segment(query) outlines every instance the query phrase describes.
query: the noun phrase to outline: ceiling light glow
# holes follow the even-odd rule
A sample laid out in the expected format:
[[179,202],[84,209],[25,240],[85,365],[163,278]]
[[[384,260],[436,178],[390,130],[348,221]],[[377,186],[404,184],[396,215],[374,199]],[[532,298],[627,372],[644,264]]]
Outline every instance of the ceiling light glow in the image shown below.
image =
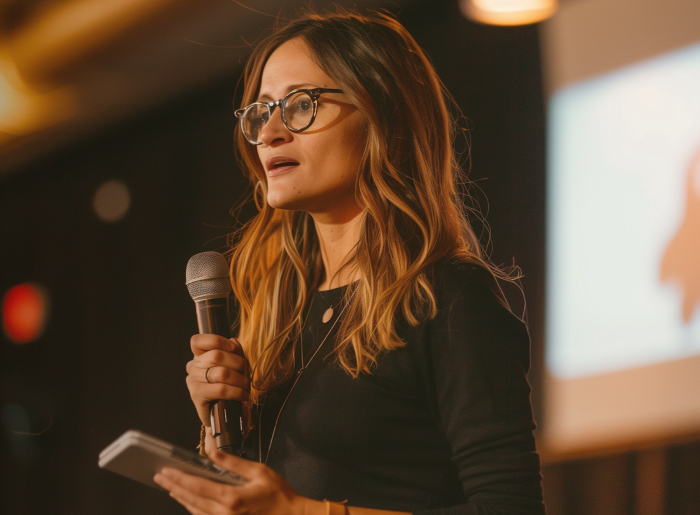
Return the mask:
[[480,23],[505,26],[522,25],[540,22],[552,16],[555,12],[558,6],[557,0],[460,0],[460,9],[467,18]]
[[75,109],[75,101],[74,94],[70,87],[66,86],[40,92],[35,91],[22,81],[13,61],[6,57],[4,49],[0,46],[0,132],[14,137],[28,135],[61,122],[71,117]]

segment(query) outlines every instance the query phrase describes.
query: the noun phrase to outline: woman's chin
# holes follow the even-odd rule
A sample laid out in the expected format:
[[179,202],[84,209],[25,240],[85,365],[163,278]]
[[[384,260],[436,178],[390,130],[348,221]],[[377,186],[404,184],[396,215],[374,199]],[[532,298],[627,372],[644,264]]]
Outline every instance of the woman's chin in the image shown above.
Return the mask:
[[298,199],[294,199],[294,201],[285,195],[276,195],[268,193],[267,200],[269,206],[275,209],[290,210],[301,210],[300,203]]

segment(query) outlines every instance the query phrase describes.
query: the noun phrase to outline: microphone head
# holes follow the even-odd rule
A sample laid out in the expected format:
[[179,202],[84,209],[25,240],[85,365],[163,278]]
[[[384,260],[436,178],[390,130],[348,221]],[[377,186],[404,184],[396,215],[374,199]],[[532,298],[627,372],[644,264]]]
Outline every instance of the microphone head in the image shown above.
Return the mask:
[[217,252],[203,252],[195,255],[188,261],[186,271],[186,285],[191,296],[194,301],[215,298],[227,298],[232,289],[229,276],[229,268],[225,257],[221,254]]

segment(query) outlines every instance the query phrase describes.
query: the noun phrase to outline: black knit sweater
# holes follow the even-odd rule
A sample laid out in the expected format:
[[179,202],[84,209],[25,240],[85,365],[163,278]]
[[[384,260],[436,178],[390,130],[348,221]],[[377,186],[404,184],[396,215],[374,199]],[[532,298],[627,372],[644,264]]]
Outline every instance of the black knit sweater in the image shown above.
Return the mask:
[[[266,463],[284,477],[299,494],[318,500],[348,501],[348,505],[429,514],[544,514],[540,481],[540,466],[532,432],[534,427],[530,401],[530,389],[526,376],[529,366],[529,337],[525,325],[502,306],[494,292],[496,285],[488,272],[476,265],[443,261],[431,271],[439,312],[433,319],[414,327],[399,318],[397,330],[406,347],[381,354],[374,373],[354,379],[331,360],[336,328],[299,380],[281,413]],[[315,293],[308,312],[308,320],[303,335],[306,363],[339,315],[345,287]],[[292,382],[267,394],[263,405],[260,425],[262,456],[265,461],[273,427]],[[257,428],[243,443],[247,458],[259,460]],[[335,306],[333,318],[324,325],[320,319],[330,305]]]

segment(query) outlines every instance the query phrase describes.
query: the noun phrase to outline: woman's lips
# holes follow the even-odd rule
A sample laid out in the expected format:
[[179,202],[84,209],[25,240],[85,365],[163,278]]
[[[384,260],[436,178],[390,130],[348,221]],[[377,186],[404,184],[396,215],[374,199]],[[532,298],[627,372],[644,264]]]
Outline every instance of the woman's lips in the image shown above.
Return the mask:
[[268,176],[274,176],[289,172],[290,171],[298,166],[299,162],[294,159],[284,156],[275,156],[266,160],[265,165]]
[[268,171],[267,173],[269,177],[283,174],[297,167],[299,165],[297,164],[291,164],[287,165],[282,165],[274,168]]

